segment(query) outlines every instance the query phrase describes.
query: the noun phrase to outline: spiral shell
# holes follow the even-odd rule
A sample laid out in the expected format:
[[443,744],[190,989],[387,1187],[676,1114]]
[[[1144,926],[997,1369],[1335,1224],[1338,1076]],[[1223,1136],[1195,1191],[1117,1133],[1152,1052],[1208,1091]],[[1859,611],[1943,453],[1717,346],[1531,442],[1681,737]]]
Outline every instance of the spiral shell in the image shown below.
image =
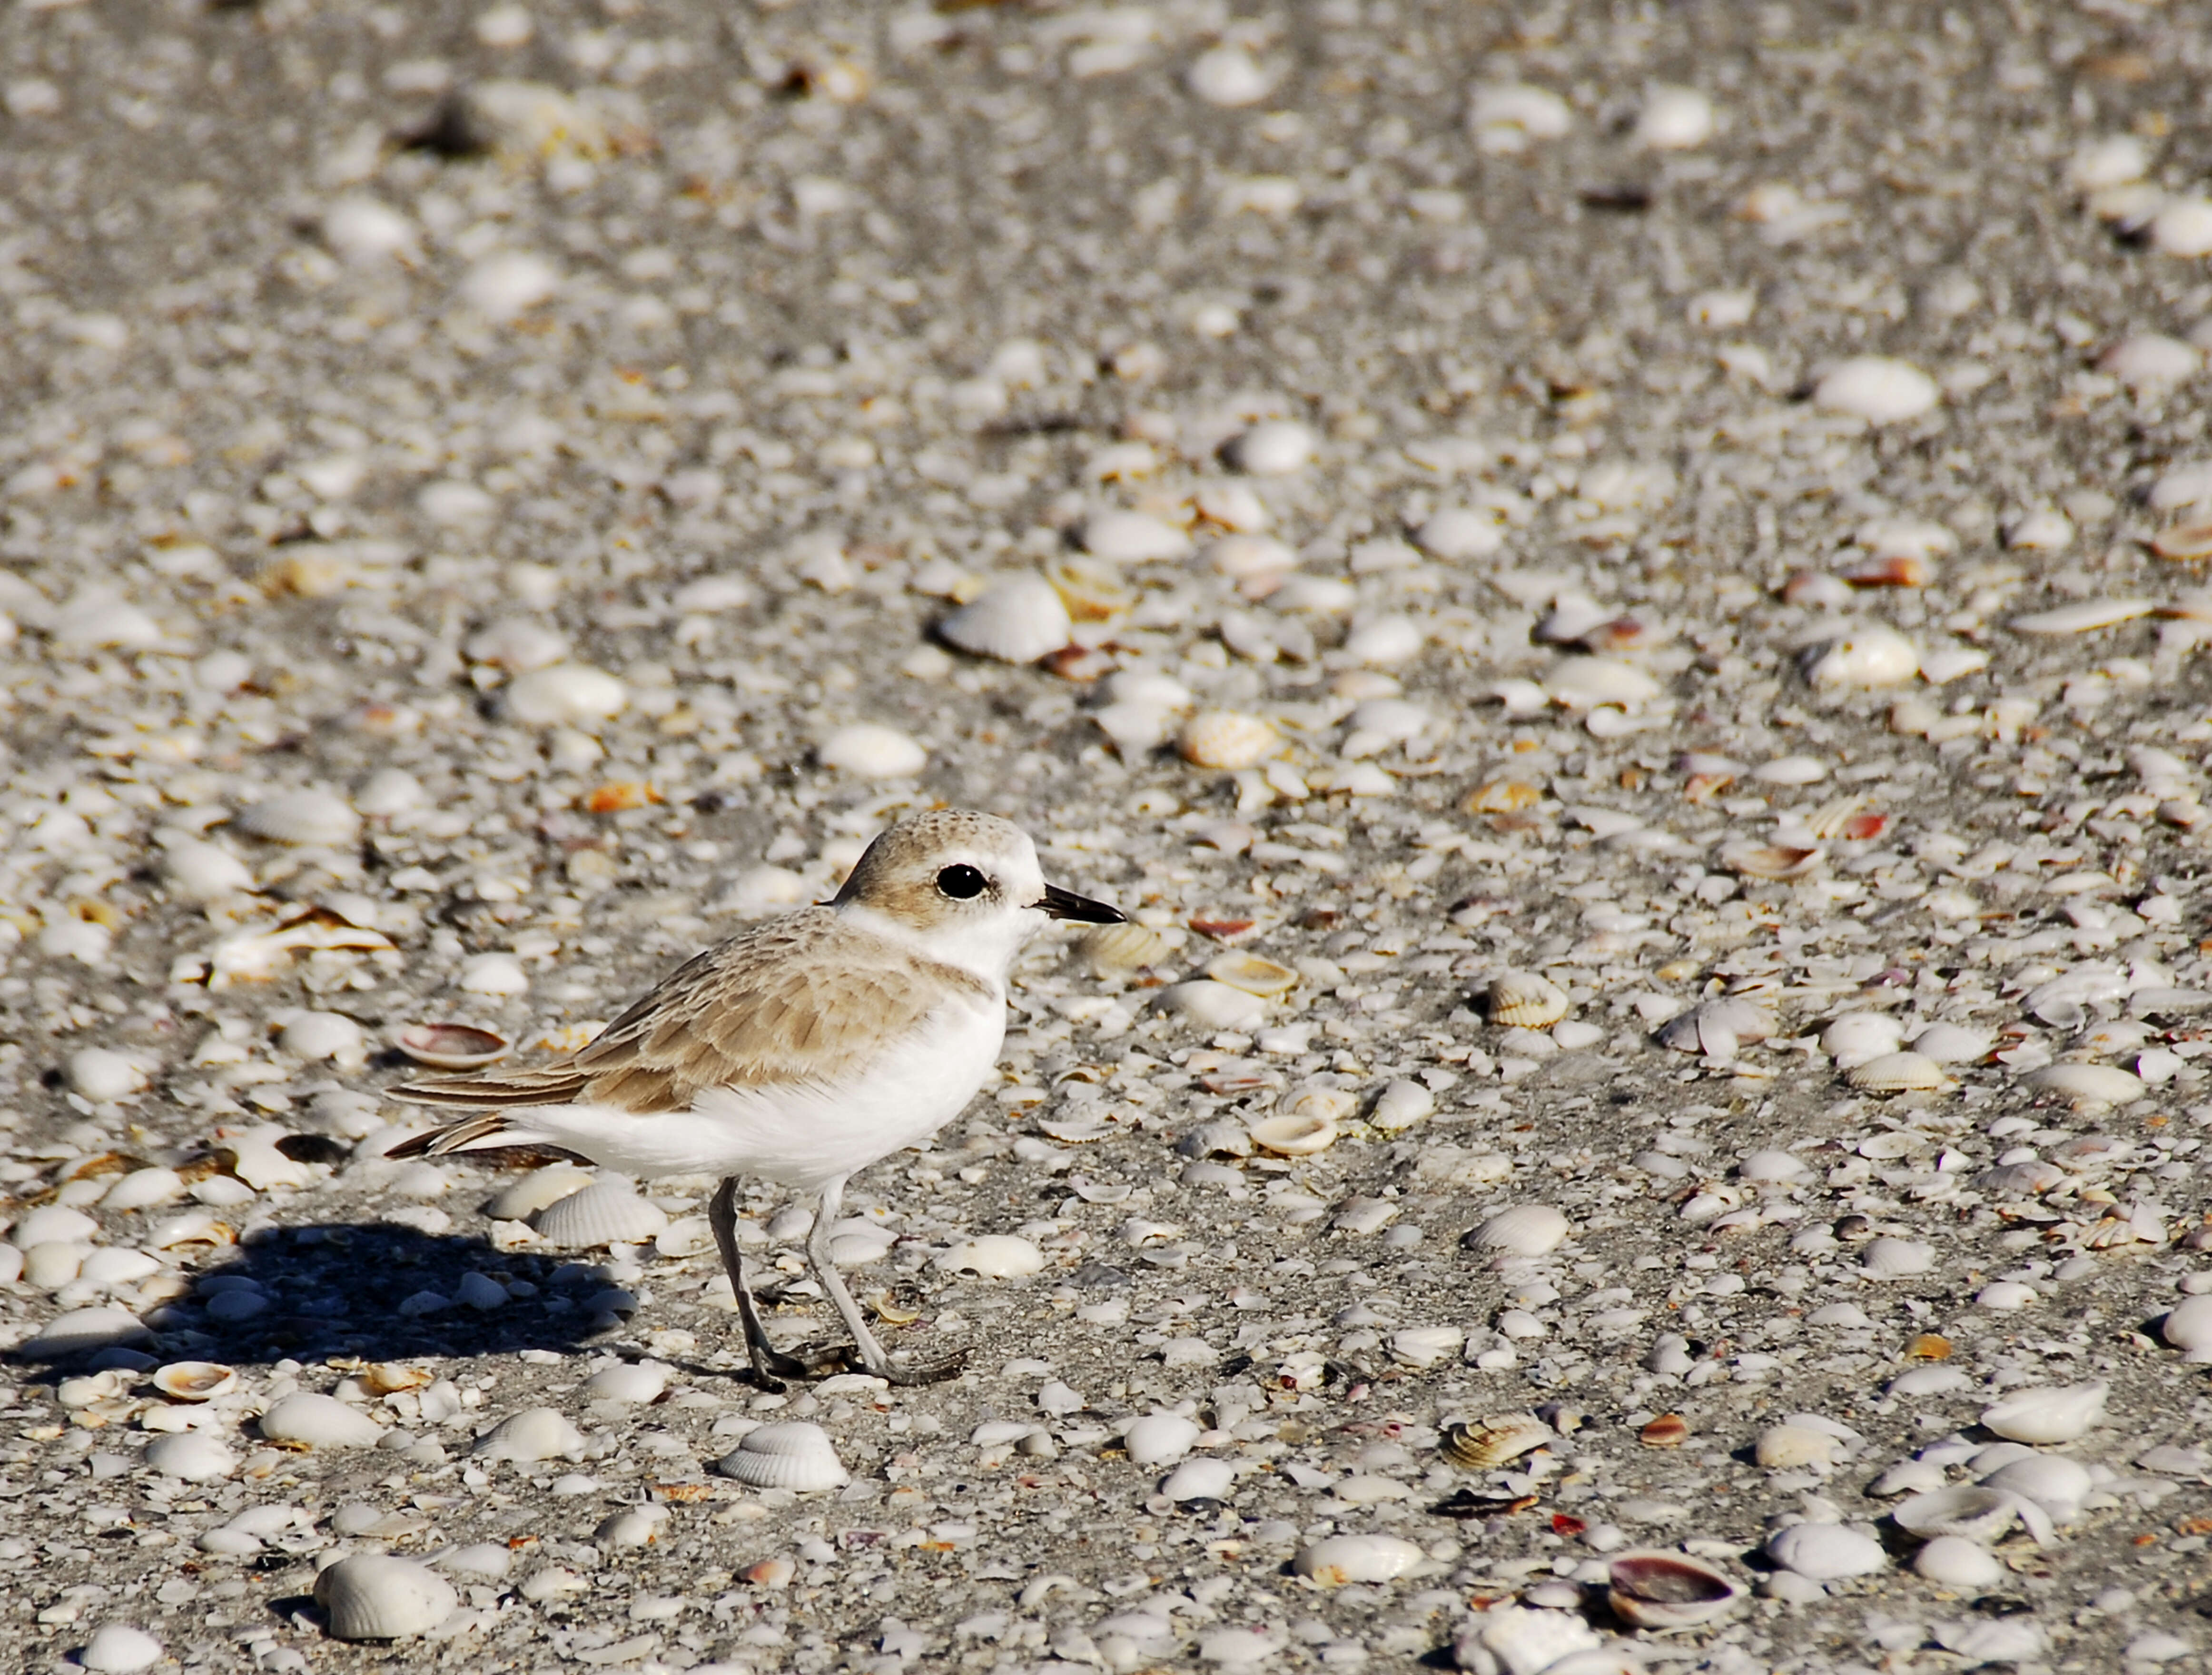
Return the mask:
[[1491,1022],[1503,1026],[1533,1029],[1544,1029],[1565,1017],[1571,1005],[1568,995],[1559,986],[1534,973],[1511,971],[1493,977],[1487,989],[1487,1010]]
[[820,1490],[841,1487],[850,1480],[827,1434],[817,1426],[805,1422],[788,1421],[763,1425],[745,1435],[732,1451],[720,1459],[715,1468],[726,1476],[754,1487],[789,1489],[799,1491]]

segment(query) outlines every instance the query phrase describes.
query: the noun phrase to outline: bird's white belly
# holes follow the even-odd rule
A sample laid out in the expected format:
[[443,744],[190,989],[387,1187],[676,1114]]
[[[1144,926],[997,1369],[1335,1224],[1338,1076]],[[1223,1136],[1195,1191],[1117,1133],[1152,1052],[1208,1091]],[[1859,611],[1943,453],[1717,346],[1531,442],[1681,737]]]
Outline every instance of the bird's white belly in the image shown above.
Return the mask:
[[703,1093],[689,1111],[644,1114],[583,1104],[533,1107],[514,1112],[507,1126],[511,1135],[527,1135],[580,1153],[602,1165],[646,1178],[683,1174],[756,1176],[800,1189],[815,1187],[921,1142],[961,1112],[994,1065],[1003,1042],[1005,1005],[994,998],[986,1004],[948,1004],[908,1037],[881,1052],[861,1074],[839,1083],[722,1089]]

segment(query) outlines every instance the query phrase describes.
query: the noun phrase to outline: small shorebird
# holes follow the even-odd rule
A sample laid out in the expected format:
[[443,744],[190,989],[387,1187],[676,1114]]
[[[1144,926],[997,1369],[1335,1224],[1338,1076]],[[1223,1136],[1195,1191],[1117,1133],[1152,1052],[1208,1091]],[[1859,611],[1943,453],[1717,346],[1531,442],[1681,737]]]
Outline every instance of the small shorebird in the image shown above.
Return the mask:
[[834,900],[761,923],[693,957],[629,1008],[587,1047],[542,1067],[403,1085],[403,1097],[471,1114],[392,1149],[395,1158],[528,1145],[552,1145],[639,1177],[703,1173],[721,1176],[708,1216],[736,1296],[756,1378],[764,1385],[828,1370],[845,1351],[802,1362],[770,1344],[746,1281],[735,1235],[738,1180],[750,1174],[817,1195],[807,1252],[813,1271],[853,1335],[862,1369],[896,1383],[919,1383],[957,1370],[958,1361],[910,1371],[893,1367],[830,1260],[831,1232],[849,1175],[898,1150],[919,1144],[961,1112],[995,1065],[1003,1041],[1008,972],[1020,949],[1049,919],[1114,925],[1126,917],[1115,908],[1045,883],[1030,838],[1011,822],[983,813],[939,810],[908,816],[874,839]]

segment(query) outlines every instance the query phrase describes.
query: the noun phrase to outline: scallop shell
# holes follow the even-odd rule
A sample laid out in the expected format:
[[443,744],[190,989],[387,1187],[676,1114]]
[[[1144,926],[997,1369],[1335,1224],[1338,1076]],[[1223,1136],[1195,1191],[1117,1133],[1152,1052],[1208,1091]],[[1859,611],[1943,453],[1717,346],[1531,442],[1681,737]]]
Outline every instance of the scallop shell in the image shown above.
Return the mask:
[[1301,974],[1292,968],[1243,950],[1232,950],[1217,956],[1205,967],[1206,977],[1263,998],[1279,995],[1297,986]]
[[1512,1412],[1444,1426],[1439,1451],[1450,1464],[1471,1471],[1489,1470],[1536,1450],[1551,1447],[1559,1439],[1556,1430],[1530,1412]]
[[435,1068],[458,1071],[478,1068],[498,1061],[512,1049],[508,1040],[489,1030],[453,1023],[410,1025],[394,1037],[394,1045],[410,1059]]
[[668,1226],[668,1217],[659,1208],[635,1193],[626,1183],[600,1181],[556,1199],[538,1213],[534,1226],[543,1239],[568,1248],[586,1248],[619,1243],[636,1243],[654,1238]]
[[235,1369],[216,1362],[181,1362],[161,1366],[151,1375],[151,1382],[164,1394],[178,1401],[197,1403],[209,1400],[232,1392],[239,1383]]
[[1259,717],[1235,711],[1203,711],[1186,721],[1177,733],[1176,749],[1185,760],[1198,767],[1233,771],[1256,767],[1281,752],[1285,741],[1272,724]]
[[1708,1622],[1730,1609],[1744,1597],[1744,1589],[1718,1570],[1680,1552],[1661,1551],[1633,1551],[1613,1555],[1607,1563],[1607,1600],[1616,1617],[1634,1627],[1650,1629],[1683,1628]]
[[1401,1538],[1370,1533],[1330,1535],[1301,1548],[1292,1559],[1292,1572],[1326,1587],[1356,1583],[1373,1584],[1390,1581],[1407,1574],[1425,1561],[1426,1555],[1418,1545]]
[[1886,1094],[1939,1089],[1949,1085],[1938,1063],[1917,1052],[1901,1051],[1881,1054],[1849,1070],[1846,1079],[1852,1087],[1870,1092]]
[[387,1641],[420,1635],[437,1626],[455,1611],[459,1600],[453,1586],[422,1563],[389,1555],[360,1554],[342,1559],[323,1569],[316,1579],[313,1597],[325,1613],[331,1636],[347,1641]]
[[1169,940],[1157,931],[1133,921],[1098,928],[1084,935],[1079,946],[1094,976],[1103,980],[1125,976],[1160,962],[1173,950]]
[[1563,1018],[1570,1009],[1570,999],[1565,990],[1534,973],[1510,971],[1493,977],[1487,988],[1487,1012],[1492,1023],[1508,1028],[1544,1029]]
[[935,629],[939,638],[958,649],[1011,664],[1032,663],[1067,645],[1073,632],[1072,616],[1059,592],[1042,576],[1024,574],[1000,580],[941,620]]
[[726,1476],[753,1487],[788,1489],[802,1492],[837,1488],[850,1481],[827,1434],[818,1426],[799,1420],[764,1424],[746,1434],[733,1450],[721,1458],[715,1468]]
[[352,843],[360,833],[360,817],[345,800],[329,792],[305,789],[277,793],[242,810],[235,821],[240,828],[270,841],[301,847],[342,847]]

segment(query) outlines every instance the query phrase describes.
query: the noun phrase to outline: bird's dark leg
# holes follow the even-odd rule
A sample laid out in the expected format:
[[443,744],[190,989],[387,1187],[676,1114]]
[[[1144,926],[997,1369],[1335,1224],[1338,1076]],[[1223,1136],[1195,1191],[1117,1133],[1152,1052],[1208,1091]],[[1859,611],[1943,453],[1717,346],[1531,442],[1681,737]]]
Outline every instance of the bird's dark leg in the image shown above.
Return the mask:
[[746,1279],[743,1260],[737,1243],[735,1203],[738,1182],[733,1176],[722,1180],[708,1206],[708,1220],[733,1289],[756,1383],[771,1393],[784,1389],[783,1381],[817,1375],[823,1369],[776,1350],[768,1337]]

